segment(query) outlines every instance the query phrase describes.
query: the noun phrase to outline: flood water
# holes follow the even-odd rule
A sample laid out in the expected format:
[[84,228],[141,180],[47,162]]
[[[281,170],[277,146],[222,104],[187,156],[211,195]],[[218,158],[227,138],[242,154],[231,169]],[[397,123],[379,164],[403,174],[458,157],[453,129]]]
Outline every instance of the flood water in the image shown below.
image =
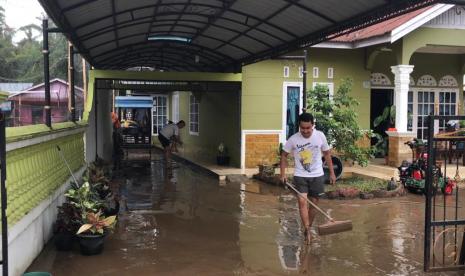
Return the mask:
[[[328,209],[333,217],[343,220],[352,219],[354,231],[314,238],[309,246],[304,245],[295,196],[282,188],[252,181],[242,186],[238,183],[220,184],[217,179],[184,164],[177,164],[170,175],[161,166],[160,155],[150,162],[129,164],[125,170],[126,176],[120,191],[128,202],[121,207],[117,228],[106,240],[104,252],[97,256],[81,256],[77,247],[71,252],[57,252],[51,241],[27,271],[49,271],[55,276],[94,275],[309,275],[423,275],[423,242],[424,200],[422,196],[414,195],[385,200],[321,200],[321,207]],[[427,275],[463,275],[463,273],[448,272]],[[324,222],[323,217],[318,217],[316,223]]]

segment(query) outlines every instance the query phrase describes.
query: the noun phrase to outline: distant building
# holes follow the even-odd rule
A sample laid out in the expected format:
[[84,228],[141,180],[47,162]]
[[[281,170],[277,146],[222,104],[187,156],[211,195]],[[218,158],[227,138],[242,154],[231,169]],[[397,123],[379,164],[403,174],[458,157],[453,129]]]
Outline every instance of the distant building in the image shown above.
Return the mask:
[[10,93],[27,90],[33,86],[33,83],[0,83],[0,91],[8,92]]
[[[7,125],[10,126],[21,126],[35,124],[41,124],[45,123],[45,111],[44,113],[45,96],[44,83],[42,83],[28,88],[22,91],[10,94],[8,98],[11,108]],[[64,122],[70,120],[70,112],[68,106],[68,83],[65,81],[57,78],[50,81],[50,90],[52,119],[52,123]],[[79,120],[81,118],[83,109],[83,89],[75,86],[75,91],[76,115]]]

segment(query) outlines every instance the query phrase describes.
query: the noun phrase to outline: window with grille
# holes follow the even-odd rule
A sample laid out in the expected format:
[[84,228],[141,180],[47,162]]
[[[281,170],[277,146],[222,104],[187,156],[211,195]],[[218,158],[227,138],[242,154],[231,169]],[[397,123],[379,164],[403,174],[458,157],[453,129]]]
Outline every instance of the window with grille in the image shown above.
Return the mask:
[[418,110],[417,133],[417,137],[421,139],[427,139],[427,131],[428,133],[427,124],[427,115],[434,115],[435,92],[429,91],[418,91],[417,98],[418,96],[417,105]]
[[[443,91],[445,92],[439,92],[439,115],[456,115],[457,103],[457,97],[456,92],[449,92]],[[443,132],[446,128],[446,124],[447,122],[443,120],[439,120],[439,130]]]
[[198,99],[196,99],[194,95],[190,94],[189,107],[189,130],[190,134],[194,135],[198,135],[199,133],[199,103]]
[[408,131],[412,131],[413,129],[413,122],[414,106],[414,102],[413,91],[409,91],[408,94],[408,120],[407,129]]
[[152,131],[153,135],[158,135],[159,131],[167,124],[168,120],[168,113],[167,96],[161,95],[157,96],[153,96],[152,118]]

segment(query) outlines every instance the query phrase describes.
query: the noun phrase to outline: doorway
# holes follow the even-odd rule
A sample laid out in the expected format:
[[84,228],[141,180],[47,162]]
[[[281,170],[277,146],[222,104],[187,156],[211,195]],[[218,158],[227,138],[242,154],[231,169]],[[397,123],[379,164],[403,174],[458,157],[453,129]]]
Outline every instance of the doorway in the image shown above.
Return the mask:
[[[393,97],[394,93],[393,89],[371,89],[370,112],[370,128],[376,133],[380,134],[384,138],[388,137],[385,132],[389,127],[389,120],[386,120],[377,126],[375,128],[374,123],[376,118],[382,115],[385,108],[393,105]],[[371,138],[371,144],[374,145],[378,142],[376,138]]]
[[298,131],[298,126],[297,122],[299,114],[300,108],[300,87],[287,86],[287,95],[286,122],[286,139],[287,139]]

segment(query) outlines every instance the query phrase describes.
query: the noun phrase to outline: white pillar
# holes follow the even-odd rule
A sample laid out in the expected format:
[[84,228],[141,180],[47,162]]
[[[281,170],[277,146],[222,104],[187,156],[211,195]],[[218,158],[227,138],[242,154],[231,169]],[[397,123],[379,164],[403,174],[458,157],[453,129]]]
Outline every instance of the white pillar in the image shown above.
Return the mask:
[[409,90],[410,74],[413,70],[414,66],[412,65],[398,65],[396,66],[391,66],[391,70],[395,77],[395,87],[394,92],[395,104],[394,102],[396,113],[395,122],[395,126],[398,132],[403,133],[407,132],[408,112],[408,94]]

